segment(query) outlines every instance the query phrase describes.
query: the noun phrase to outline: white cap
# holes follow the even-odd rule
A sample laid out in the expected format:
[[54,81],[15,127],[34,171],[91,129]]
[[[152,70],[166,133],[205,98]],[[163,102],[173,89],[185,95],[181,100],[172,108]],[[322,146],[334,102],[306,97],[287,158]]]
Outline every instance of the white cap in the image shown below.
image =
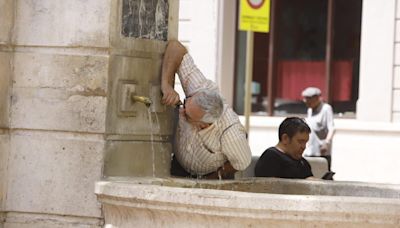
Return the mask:
[[310,87],[306,88],[304,91],[303,89],[302,95],[303,97],[307,97],[320,96],[321,94],[321,90],[319,88],[313,87]]

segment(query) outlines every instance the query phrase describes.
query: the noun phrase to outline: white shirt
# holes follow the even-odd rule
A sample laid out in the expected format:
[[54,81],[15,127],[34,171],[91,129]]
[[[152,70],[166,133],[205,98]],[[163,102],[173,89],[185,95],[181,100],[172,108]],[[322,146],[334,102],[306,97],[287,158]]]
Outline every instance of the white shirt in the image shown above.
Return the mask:
[[[324,142],[328,134],[328,132],[334,128],[333,116],[333,112],[332,108],[329,104],[321,102],[314,112],[311,108],[308,109],[306,121],[311,129],[310,137],[305,150],[304,153],[305,156],[321,156],[320,147]],[[331,146],[330,144],[328,150],[325,155],[331,155]]]
[[[215,171],[219,168],[223,166],[225,162],[229,160],[232,166],[237,170],[244,170],[250,164],[251,158],[251,152],[246,137],[246,132],[237,115],[227,104],[224,104],[224,110],[221,118],[207,128],[200,130],[196,129],[193,125],[186,121],[186,118],[180,116],[178,124],[176,142],[177,148],[175,155],[180,164],[191,174],[204,175]],[[214,82],[207,80],[194,63],[192,57],[187,53],[183,58],[178,73],[183,88],[186,96],[191,96],[199,90],[205,88],[218,91],[218,87]]]

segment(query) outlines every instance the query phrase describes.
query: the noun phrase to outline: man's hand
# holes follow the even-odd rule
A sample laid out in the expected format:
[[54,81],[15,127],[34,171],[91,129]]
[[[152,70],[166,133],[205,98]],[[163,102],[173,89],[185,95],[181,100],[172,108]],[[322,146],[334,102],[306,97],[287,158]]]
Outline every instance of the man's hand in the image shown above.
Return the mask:
[[225,164],[216,171],[208,175],[204,176],[205,179],[234,179],[234,175],[237,170],[233,168],[233,167],[228,160]]
[[178,104],[180,100],[179,94],[172,88],[172,86],[167,85],[162,88],[163,97],[162,99],[162,103],[166,105],[174,106]]
[[327,154],[330,144],[330,142],[326,140],[324,140],[320,146],[320,152],[322,156],[323,154],[323,156]]

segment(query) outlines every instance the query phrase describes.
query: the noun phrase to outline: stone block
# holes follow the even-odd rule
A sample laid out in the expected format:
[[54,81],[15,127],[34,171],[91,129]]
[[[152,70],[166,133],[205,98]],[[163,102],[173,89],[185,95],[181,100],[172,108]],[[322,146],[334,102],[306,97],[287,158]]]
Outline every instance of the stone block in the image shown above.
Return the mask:
[[395,66],[400,65],[400,43],[395,43],[395,53],[394,53],[395,55],[394,62],[395,60],[394,64],[397,65]]
[[109,28],[110,8],[111,0],[89,0],[85,1],[77,0],[71,0],[67,1],[59,0],[44,0],[40,1],[32,0],[20,0],[16,6],[18,9],[15,24],[16,44],[21,45],[58,46],[78,46],[101,47],[108,47],[109,41]]
[[4,224],[3,224],[5,220],[5,216],[6,218],[5,213],[0,212],[0,228],[3,228],[4,226]]
[[5,210],[4,209],[4,205],[6,197],[4,190],[6,186],[7,180],[7,171],[8,163],[9,143],[9,137],[8,132],[0,129],[0,212]]
[[[168,135],[172,135],[172,116],[174,109],[161,104],[161,91],[160,87],[161,65],[161,59],[157,58],[145,57],[113,56],[110,57],[109,91],[107,113],[107,125],[106,129],[108,134],[125,135],[145,135],[150,136],[152,133],[156,137]],[[137,102],[134,104],[132,112],[127,115],[120,113],[121,109],[121,102],[123,93],[122,89],[124,85],[130,85],[131,82],[135,87],[135,95],[148,97],[154,102],[148,109],[145,104]],[[131,127],[133,124],[134,128]]]
[[394,88],[396,89],[400,89],[400,66],[396,66],[394,69]]
[[15,79],[14,87],[30,87],[53,88],[60,88],[72,90],[78,90],[80,85],[85,87],[86,94],[90,92],[105,96],[107,86],[108,64],[108,56],[93,56],[71,55],[52,53],[48,54],[42,53],[25,53],[17,52],[15,55]]
[[14,13],[14,0],[0,0],[0,44],[9,44],[11,40],[11,33],[13,24],[14,16],[13,11]]
[[394,112],[393,115],[393,122],[398,123],[400,123],[400,112]]
[[397,89],[393,91],[393,111],[400,112],[400,89]]
[[90,135],[48,132],[15,131],[10,137],[10,149],[8,179],[6,211],[67,215],[86,217],[101,217],[100,206],[93,192],[95,181],[100,180],[102,171],[104,144],[103,138],[99,135]]
[[12,128],[37,129],[52,130],[85,132],[102,133],[104,132],[105,119],[106,97],[96,97],[77,95],[72,95],[67,92],[54,89],[33,89],[15,88],[13,93],[12,116],[11,124]]
[[104,176],[118,176],[141,177],[165,177],[170,175],[171,151],[171,143],[149,142],[116,141],[107,141],[106,154],[104,164]]
[[0,128],[9,126],[9,121],[10,89],[10,82],[12,74],[12,67],[11,63],[12,59],[12,53],[6,52],[0,52],[0,107]]
[[100,228],[102,223],[102,219],[96,218],[90,218],[70,216],[55,215],[45,214],[25,213],[13,212],[9,212],[5,218],[5,227],[10,228]]
[[400,4],[396,4],[396,19],[400,19]]
[[395,41],[398,42],[400,41],[400,30],[399,32],[400,26],[400,21],[398,18],[395,23],[396,24],[395,37]]
[[106,103],[108,65],[108,57],[98,56],[82,56],[29,53],[15,53],[14,83],[12,105],[11,109],[12,115],[11,125],[15,128],[23,128],[57,130],[72,131],[104,132]]

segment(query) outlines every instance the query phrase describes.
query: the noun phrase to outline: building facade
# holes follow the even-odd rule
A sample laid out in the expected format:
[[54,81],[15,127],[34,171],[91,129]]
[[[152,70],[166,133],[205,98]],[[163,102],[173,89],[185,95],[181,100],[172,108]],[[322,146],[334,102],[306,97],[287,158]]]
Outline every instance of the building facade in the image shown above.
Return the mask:
[[[333,90],[331,98],[335,112],[336,133],[333,143],[332,169],[336,172],[336,180],[361,181],[391,183],[400,183],[400,177],[396,176],[397,162],[400,158],[398,139],[400,135],[400,52],[399,44],[400,36],[400,3],[396,0],[380,2],[370,0],[351,1],[351,3],[335,0],[334,23],[335,21],[333,47],[333,69],[338,71],[339,78],[333,74],[331,82]],[[240,45],[246,32],[238,32],[237,25],[238,5],[226,0],[222,1],[209,0],[205,1],[180,0],[180,11],[179,39],[187,45],[199,66],[208,78],[217,81],[226,100],[241,114],[244,94],[244,80],[241,74],[246,46]],[[274,78],[278,79],[284,77],[281,69],[289,71],[290,63],[297,74],[309,74],[310,70],[314,70],[314,77],[320,77],[324,72],[324,63],[326,56],[325,44],[327,30],[322,34],[318,28],[327,29],[328,1],[305,1],[310,7],[301,9],[313,17],[296,14],[296,7],[281,3],[277,11],[280,16],[275,25],[277,31],[291,32],[290,27],[298,30],[287,35],[297,37],[297,50],[289,38],[279,38],[281,43],[276,45],[282,51],[278,54],[278,66]],[[271,117],[264,108],[266,103],[253,95],[253,111],[250,121],[249,140],[253,155],[258,156],[268,147],[277,144],[277,127],[285,116],[298,115],[303,116],[305,111],[300,99],[284,92],[289,90],[276,84],[269,88],[275,89],[275,108],[284,103],[282,110],[275,110]],[[268,76],[262,67],[268,65],[268,55],[256,57],[260,50],[268,51],[268,35],[256,34],[255,39],[254,70],[253,79],[265,80]],[[266,85],[257,81],[253,89],[262,92]],[[327,12],[315,15],[319,8],[312,10],[318,5]],[[285,23],[284,19],[301,21],[296,24]],[[308,38],[315,38],[320,37],[314,44]],[[308,70],[304,66],[304,61],[310,66]],[[312,50],[307,53],[299,53],[303,50]],[[343,101],[334,103],[336,98]],[[285,96],[291,99],[280,99]],[[314,23],[318,19],[323,22]],[[304,35],[307,31],[312,35]],[[310,42],[304,47],[304,42]]]

